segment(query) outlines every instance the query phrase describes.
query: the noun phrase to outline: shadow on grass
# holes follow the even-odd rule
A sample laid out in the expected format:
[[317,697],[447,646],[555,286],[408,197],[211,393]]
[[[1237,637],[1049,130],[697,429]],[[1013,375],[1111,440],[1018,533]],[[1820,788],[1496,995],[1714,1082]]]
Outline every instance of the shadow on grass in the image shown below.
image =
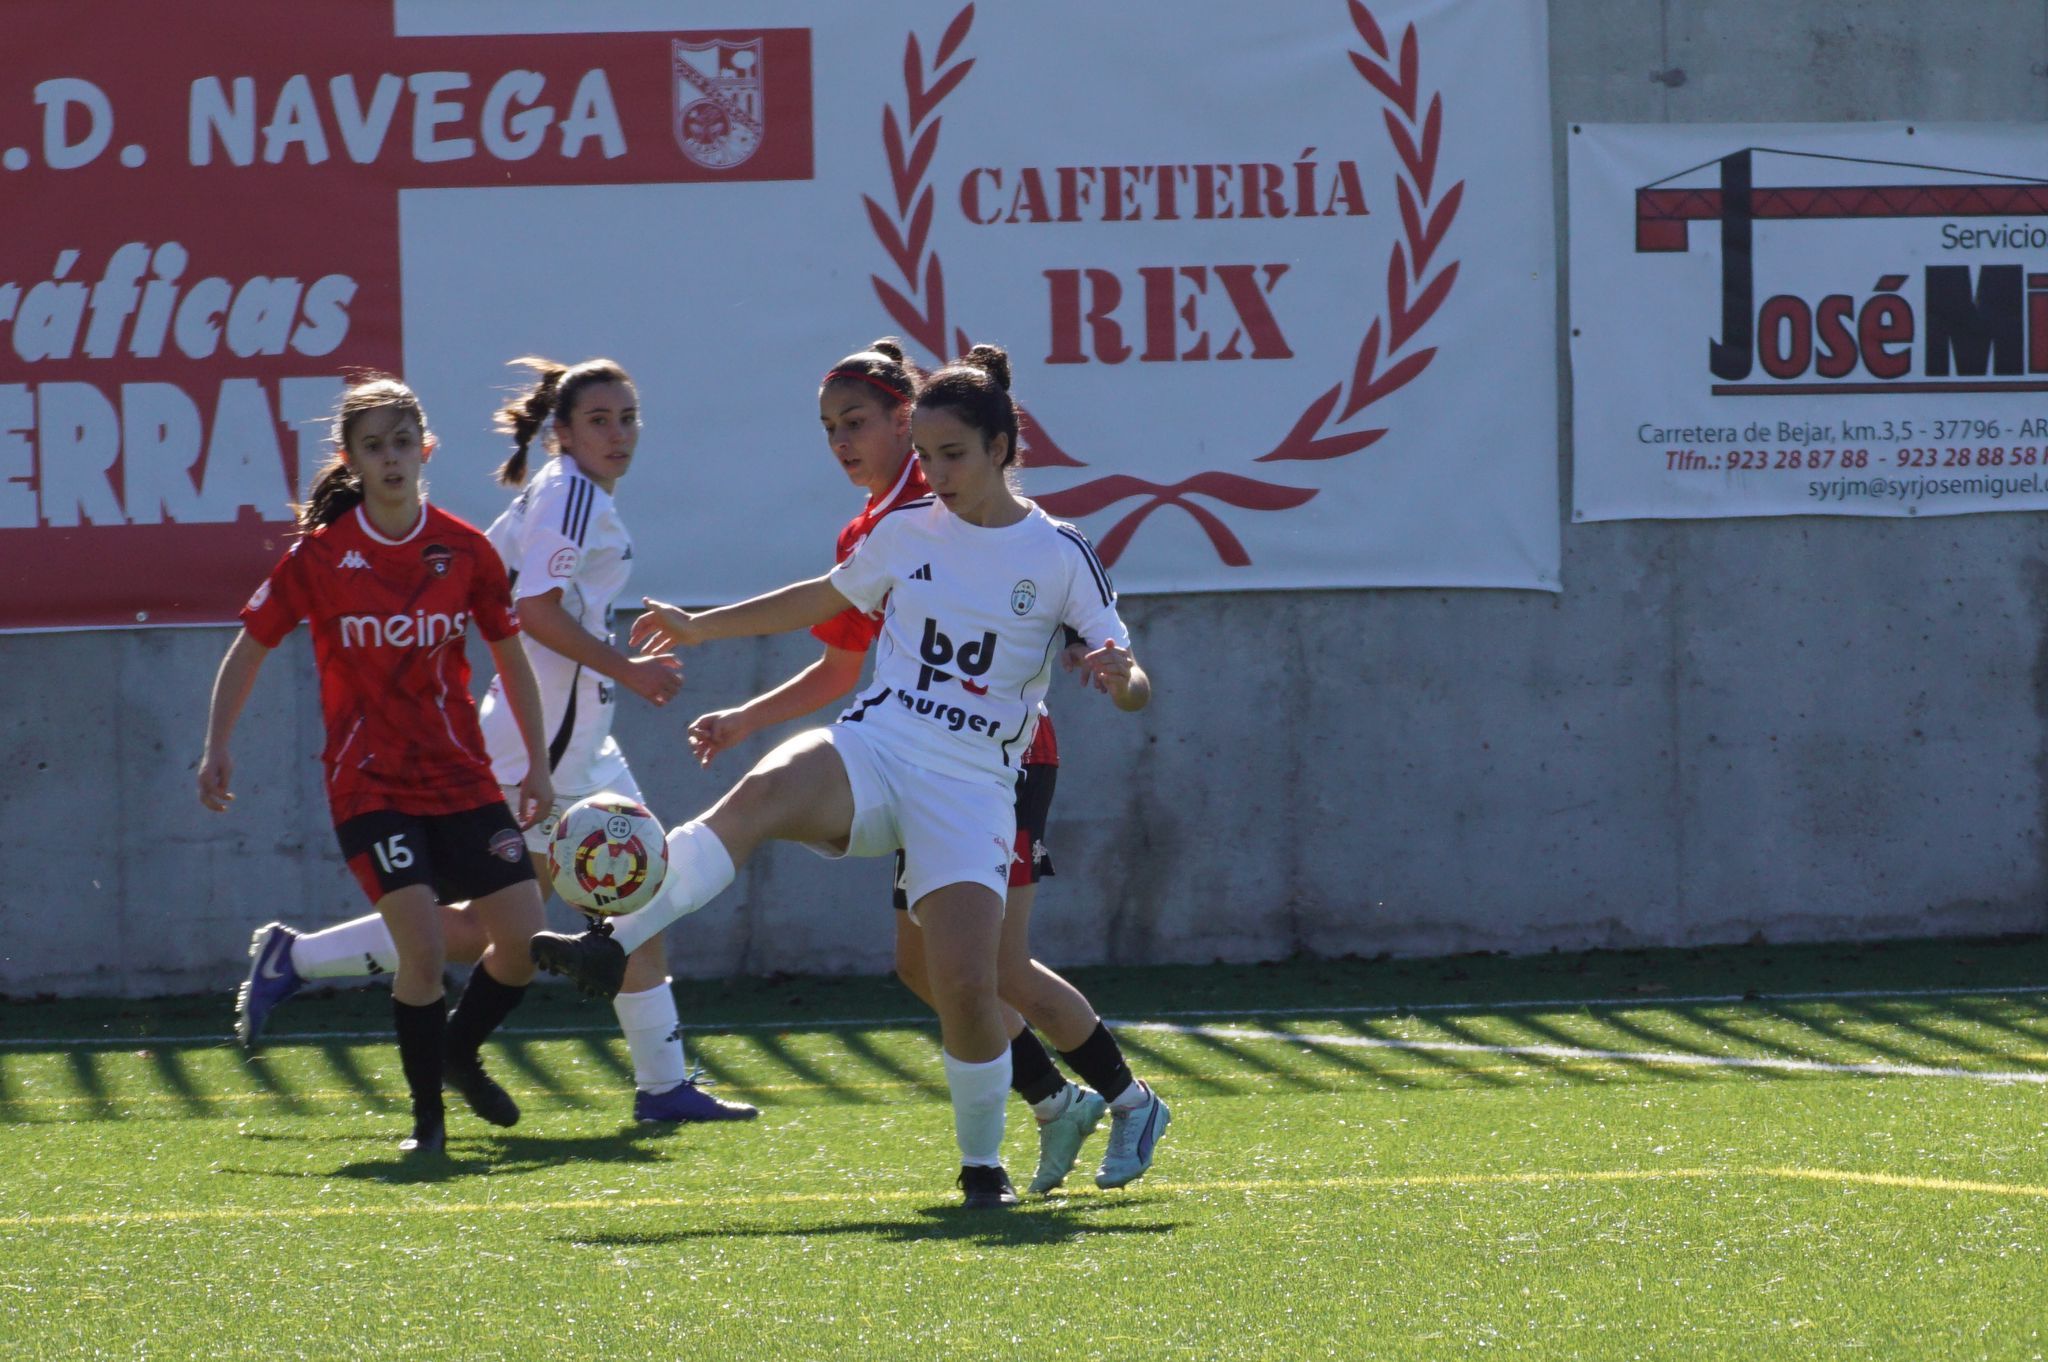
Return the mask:
[[[633,1127],[613,1135],[575,1138],[508,1135],[457,1135],[450,1138],[446,1151],[438,1156],[406,1156],[396,1149],[405,1127],[394,1121],[389,1130],[388,1153],[331,1167],[279,1168],[221,1167],[217,1172],[240,1176],[323,1181],[335,1179],[398,1185],[446,1182],[468,1177],[520,1175],[574,1163],[651,1163],[661,1160],[660,1150],[643,1146],[673,1132],[661,1127]],[[279,1144],[348,1143],[360,1146],[367,1138],[359,1134],[347,1136],[244,1136]]]
[[1138,1198],[1120,1198],[1112,1202],[1030,1202],[1006,1210],[970,1209],[954,1204],[919,1207],[905,1220],[870,1219],[803,1224],[726,1224],[698,1229],[667,1231],[632,1231],[556,1235],[557,1242],[588,1248],[656,1247],[705,1239],[758,1238],[863,1237],[886,1243],[958,1242],[990,1247],[1057,1245],[1075,1241],[1083,1236],[1170,1234],[1180,1228],[1177,1221],[1122,1223],[1097,1219],[1101,1212],[1126,1210],[1144,1203]]
[[[763,1031],[746,1034],[743,1039],[761,1063],[781,1068],[801,1086],[828,1092],[841,1101],[858,1104],[876,1104],[884,1099],[871,1092],[849,1088],[835,1082],[824,1070],[801,1055],[792,1043],[792,1033]],[[745,1083],[735,1082],[734,1086],[744,1091]],[[707,1072],[718,1073],[707,1064]],[[704,1062],[700,1052],[699,1062]]]
[[929,1068],[921,1072],[875,1043],[871,1033],[863,1031],[846,1031],[841,1037],[850,1058],[856,1059],[872,1070],[885,1074],[909,1090],[926,1097],[947,1098],[948,1090],[942,1074],[936,1074]]
[[392,1104],[387,1097],[380,1093],[371,1077],[362,1067],[355,1052],[358,1047],[341,1044],[324,1044],[318,1047],[318,1052],[336,1081],[356,1096],[357,1100],[373,1103],[380,1110]]

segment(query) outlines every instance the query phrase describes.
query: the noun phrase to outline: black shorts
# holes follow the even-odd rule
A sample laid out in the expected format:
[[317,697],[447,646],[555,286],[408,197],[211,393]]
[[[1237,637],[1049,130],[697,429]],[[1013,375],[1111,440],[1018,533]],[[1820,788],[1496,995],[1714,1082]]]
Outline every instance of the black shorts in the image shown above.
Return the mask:
[[424,815],[381,810],[360,815],[336,826],[337,839],[350,870],[372,904],[393,891],[414,885],[428,885],[442,904],[469,901],[536,878],[521,831],[503,800],[492,804],[452,814]]
[[[1012,888],[1034,884],[1056,873],[1044,839],[1058,774],[1056,764],[1030,764],[1022,767],[1017,781],[1015,807],[1016,839],[1011,860],[1009,884]],[[896,856],[896,876],[892,902],[898,911],[907,911],[909,906],[904,885],[905,856],[899,847]]]

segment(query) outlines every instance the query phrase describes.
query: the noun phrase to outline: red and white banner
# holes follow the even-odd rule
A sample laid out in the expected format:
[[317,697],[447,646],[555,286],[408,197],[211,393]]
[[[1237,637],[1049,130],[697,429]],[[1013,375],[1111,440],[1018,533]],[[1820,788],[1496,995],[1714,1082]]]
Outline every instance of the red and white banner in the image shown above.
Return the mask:
[[1809,514],[1904,516],[2048,508],[2048,144],[2037,125],[1574,125],[1569,140],[1575,519]]
[[324,452],[325,420],[346,369],[391,369],[418,388],[442,446],[429,470],[436,501],[483,522],[505,497],[487,478],[504,451],[488,426],[519,354],[617,357],[638,379],[649,427],[621,497],[639,543],[637,586],[690,601],[730,598],[823,567],[838,523],[858,505],[816,433],[815,380],[835,358],[895,333],[927,364],[983,339],[1008,346],[1028,419],[1026,491],[1092,534],[1126,592],[1367,586],[1558,586],[1545,30],[1539,9],[1473,0],[1322,0],[1256,11],[1219,0],[1157,0],[1125,6],[735,1],[712,29],[676,29],[672,4],[627,2],[592,13],[568,2],[26,0],[9,10],[12,53],[0,81],[0,495],[0,629],[227,621],[290,535],[289,503]]

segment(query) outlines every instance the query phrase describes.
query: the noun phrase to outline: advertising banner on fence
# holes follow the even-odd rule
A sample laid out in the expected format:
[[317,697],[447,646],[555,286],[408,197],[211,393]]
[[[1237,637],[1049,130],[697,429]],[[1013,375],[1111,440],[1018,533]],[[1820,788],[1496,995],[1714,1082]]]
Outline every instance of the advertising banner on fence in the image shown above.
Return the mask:
[[860,6],[736,0],[682,28],[672,3],[213,0],[169,7],[115,0],[27,0],[10,8],[12,60],[0,77],[0,575],[0,629],[228,621],[291,536],[289,504],[322,456],[342,373],[364,367],[402,373],[420,394],[441,445],[428,471],[436,501],[482,523],[505,502],[488,475],[508,450],[490,426],[522,355],[616,357],[637,379],[648,424],[620,506],[636,537],[635,588],[697,603],[745,595],[828,566],[835,529],[861,505],[819,435],[815,385],[834,360],[892,333],[926,366],[987,340],[1009,348],[1026,420],[1026,491],[1091,534],[1125,592],[1405,585],[1557,588],[1553,295],[1545,40],[1541,8],[1467,0],[1338,0],[1256,9],[1215,0],[1014,6],[898,0]]
[[1841,124],[1714,126],[1572,126],[1568,140],[1575,520],[1820,514],[1902,516],[2048,507],[2048,145],[2038,125]]

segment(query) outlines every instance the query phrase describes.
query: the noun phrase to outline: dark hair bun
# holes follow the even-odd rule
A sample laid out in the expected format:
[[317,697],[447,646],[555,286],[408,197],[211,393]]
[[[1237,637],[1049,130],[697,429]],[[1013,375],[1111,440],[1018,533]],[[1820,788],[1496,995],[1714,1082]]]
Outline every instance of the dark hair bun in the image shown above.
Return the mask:
[[900,365],[905,361],[906,354],[902,347],[902,343],[898,338],[891,336],[875,340],[868,348],[871,352],[878,353]]
[[977,344],[962,358],[961,363],[985,371],[1001,391],[1008,392],[1011,385],[1010,363],[1007,353],[1002,347],[991,344]]

